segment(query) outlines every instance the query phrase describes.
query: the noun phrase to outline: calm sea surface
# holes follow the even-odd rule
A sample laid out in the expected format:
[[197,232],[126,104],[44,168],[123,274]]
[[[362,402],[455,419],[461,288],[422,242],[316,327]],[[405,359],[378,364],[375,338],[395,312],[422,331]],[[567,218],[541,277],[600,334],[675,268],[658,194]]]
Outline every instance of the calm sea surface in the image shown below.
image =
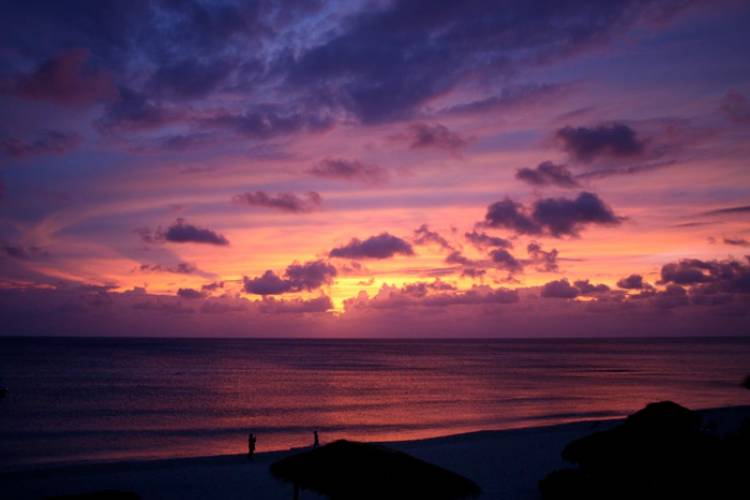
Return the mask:
[[678,340],[578,340],[416,341],[290,340],[0,339],[0,385],[10,388],[10,395],[0,401],[0,468],[26,464],[213,455],[245,452],[248,431],[258,434],[258,451],[309,445],[315,428],[324,442],[342,437],[372,440],[410,439],[470,431],[546,425],[575,420],[624,416],[651,401],[670,399],[693,408],[750,404],[750,393],[738,385],[750,371],[750,339]]

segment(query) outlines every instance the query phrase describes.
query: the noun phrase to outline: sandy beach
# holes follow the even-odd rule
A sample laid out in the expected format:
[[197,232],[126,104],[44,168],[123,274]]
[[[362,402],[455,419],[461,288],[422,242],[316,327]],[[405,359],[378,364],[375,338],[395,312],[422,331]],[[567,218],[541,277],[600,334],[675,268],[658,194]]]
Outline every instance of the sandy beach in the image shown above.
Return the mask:
[[[291,499],[291,487],[273,479],[268,472],[269,464],[293,451],[259,453],[251,463],[242,455],[80,465],[60,467],[37,467],[0,473],[3,499],[37,499],[52,495],[79,493],[108,489],[135,491],[145,499]],[[485,431],[420,440],[389,443],[393,447],[466,476],[481,486],[483,493],[481,498],[528,499],[538,498],[537,481],[550,471],[564,465],[560,455],[564,446],[572,440],[617,424],[621,420],[600,420],[514,430]],[[701,410],[705,423],[720,433],[730,432],[737,428],[742,419],[750,416],[750,406]],[[304,491],[301,498],[319,498],[314,494]]]

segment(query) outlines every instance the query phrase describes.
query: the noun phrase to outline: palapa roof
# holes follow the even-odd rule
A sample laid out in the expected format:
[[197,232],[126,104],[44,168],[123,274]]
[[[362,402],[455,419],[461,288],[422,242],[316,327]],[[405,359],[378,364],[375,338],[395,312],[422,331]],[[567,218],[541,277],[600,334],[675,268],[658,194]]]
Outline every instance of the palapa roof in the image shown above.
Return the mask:
[[426,498],[437,500],[454,500],[477,497],[482,490],[472,481],[453,472],[382,445],[340,440],[324,446],[284,458],[271,465],[270,472],[277,479],[295,484],[301,488],[325,495],[334,500],[359,499],[388,499],[392,500]]

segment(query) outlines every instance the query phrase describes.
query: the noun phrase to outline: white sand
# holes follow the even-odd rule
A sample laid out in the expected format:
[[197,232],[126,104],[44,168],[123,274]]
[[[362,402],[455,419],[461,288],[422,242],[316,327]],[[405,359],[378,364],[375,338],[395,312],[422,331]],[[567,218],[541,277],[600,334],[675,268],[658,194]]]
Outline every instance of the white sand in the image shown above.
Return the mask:
[[[271,463],[290,452],[259,453],[252,463],[243,456],[228,456],[103,464],[50,468],[39,468],[0,474],[0,499],[37,499],[46,496],[109,489],[136,491],[146,500],[172,499],[291,499],[291,486],[276,481],[269,475],[268,468]],[[537,483],[547,472],[565,465],[560,457],[563,447],[573,439],[613,426],[618,420],[580,422],[555,426],[503,431],[485,431],[416,441],[389,443],[394,447],[425,460],[457,472],[475,481],[483,490],[482,499],[538,499]],[[713,423],[721,433],[736,429],[743,418],[750,417],[750,406],[703,410],[704,422]],[[301,499],[321,498],[303,490]]]

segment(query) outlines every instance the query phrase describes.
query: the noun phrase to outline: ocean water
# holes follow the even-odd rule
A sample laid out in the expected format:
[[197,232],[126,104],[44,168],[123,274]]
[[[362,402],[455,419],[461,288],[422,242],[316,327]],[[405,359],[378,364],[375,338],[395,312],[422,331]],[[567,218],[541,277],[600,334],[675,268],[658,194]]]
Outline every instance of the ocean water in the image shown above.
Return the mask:
[[256,433],[258,452],[310,445],[313,430],[318,430],[323,443],[338,438],[377,440],[412,439],[485,429],[504,429],[624,416],[649,402],[670,399],[692,408],[750,404],[750,392],[739,387],[741,381],[750,371],[750,339],[518,340],[383,340],[76,339],[0,339],[0,385],[10,388],[9,396],[0,401],[0,468],[37,464],[217,455],[246,452],[247,432]]

